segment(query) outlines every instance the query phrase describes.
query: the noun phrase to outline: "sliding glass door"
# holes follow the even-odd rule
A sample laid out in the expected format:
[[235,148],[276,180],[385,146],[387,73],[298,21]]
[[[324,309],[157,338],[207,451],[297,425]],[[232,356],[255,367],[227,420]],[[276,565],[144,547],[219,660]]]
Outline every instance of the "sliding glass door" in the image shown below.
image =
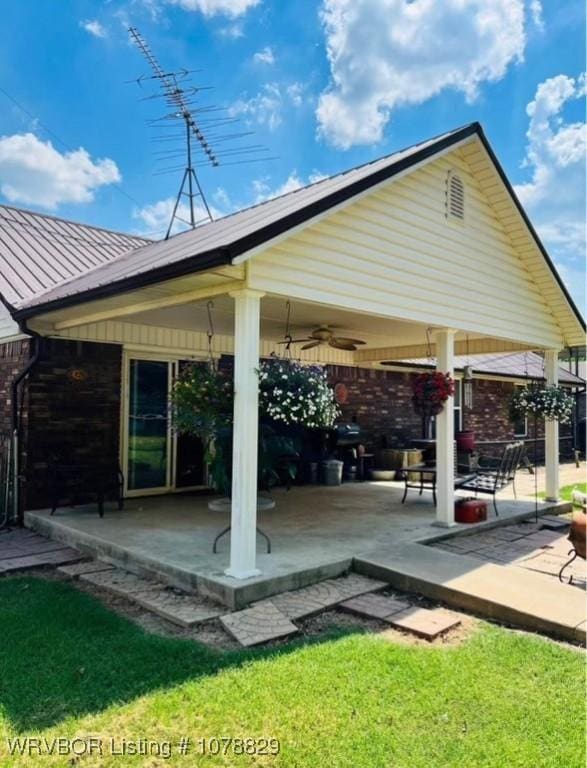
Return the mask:
[[166,490],[170,484],[170,436],[168,407],[171,367],[169,362],[152,360],[130,359],[128,373],[127,487],[129,491],[150,490]]
[[126,492],[132,496],[202,487],[206,481],[203,445],[198,438],[188,435],[177,435],[172,429],[169,412],[169,395],[174,379],[184,363],[174,360],[148,359],[128,357],[125,372],[125,430],[123,436],[123,469],[126,479]]

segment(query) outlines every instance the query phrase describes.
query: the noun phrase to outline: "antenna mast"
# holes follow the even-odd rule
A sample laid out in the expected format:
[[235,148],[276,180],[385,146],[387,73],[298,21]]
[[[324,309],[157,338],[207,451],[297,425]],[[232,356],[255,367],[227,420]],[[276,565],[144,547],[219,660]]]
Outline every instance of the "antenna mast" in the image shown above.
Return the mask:
[[[212,105],[201,106],[198,97],[201,91],[209,89],[192,84],[190,76],[194,70],[165,71],[136,27],[129,27],[130,37],[148,63],[152,74],[139,77],[136,81],[140,86],[147,80],[156,82],[160,90],[145,99],[161,99],[170,111],[158,119],[148,121],[161,132],[152,139],[165,148],[157,152],[159,159],[167,162],[181,158],[183,164],[165,168],[158,173],[184,171],[165,238],[169,238],[175,222],[182,222],[194,229],[200,224],[214,220],[196,172],[197,167],[214,167],[264,161],[275,159],[267,156],[267,147],[260,144],[239,145],[230,143],[252,135],[252,131],[225,132],[239,125],[240,120],[223,107]],[[180,215],[182,198],[187,198],[189,221]],[[219,144],[218,150],[212,147],[211,142]]]
[[[165,239],[169,238],[174,222],[178,219],[188,223],[193,230],[198,224],[213,220],[209,206],[197,176],[193,162],[192,142],[195,137],[212,166],[218,165],[218,161],[207,143],[203,134],[200,130],[190,108],[189,97],[201,89],[190,86],[189,91],[181,87],[181,80],[185,80],[189,73],[185,70],[178,72],[165,72],[145,40],[135,27],[130,27],[129,31],[131,38],[150,66],[153,74],[149,79],[157,80],[166,103],[175,111],[166,117],[183,120],[185,128],[185,140],[186,162],[182,179],[166,234]],[[183,196],[188,198],[189,210],[189,223],[178,215],[179,205]],[[206,213],[205,218],[196,221],[196,208],[195,201],[199,197]],[[139,83],[145,77],[138,79]]]

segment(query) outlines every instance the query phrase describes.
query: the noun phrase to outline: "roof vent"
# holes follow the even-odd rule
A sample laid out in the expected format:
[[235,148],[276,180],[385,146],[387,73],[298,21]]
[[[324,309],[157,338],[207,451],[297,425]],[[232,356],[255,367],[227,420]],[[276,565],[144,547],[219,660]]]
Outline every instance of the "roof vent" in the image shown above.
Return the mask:
[[450,171],[447,176],[446,197],[446,217],[464,221],[464,185],[459,176]]

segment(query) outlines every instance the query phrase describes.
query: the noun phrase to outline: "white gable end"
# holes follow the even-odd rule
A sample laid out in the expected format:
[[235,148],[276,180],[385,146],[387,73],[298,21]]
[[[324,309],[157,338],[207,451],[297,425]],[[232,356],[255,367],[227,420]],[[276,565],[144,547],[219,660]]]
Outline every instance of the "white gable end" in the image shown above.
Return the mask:
[[[458,149],[367,194],[257,254],[250,260],[251,287],[296,298],[394,318],[456,328],[467,332],[527,343],[537,348],[564,346],[564,334],[536,281],[518,252],[463,154],[463,149]],[[456,172],[464,187],[464,216],[457,218],[447,214],[447,180]]]

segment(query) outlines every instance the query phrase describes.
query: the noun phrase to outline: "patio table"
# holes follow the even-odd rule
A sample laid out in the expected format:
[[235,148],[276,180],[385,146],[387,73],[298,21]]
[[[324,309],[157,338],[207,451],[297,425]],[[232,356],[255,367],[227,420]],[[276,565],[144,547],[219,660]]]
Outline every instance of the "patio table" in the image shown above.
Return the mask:
[[[208,507],[211,511],[231,514],[231,500],[228,498],[221,498],[219,499],[214,499],[208,502]],[[275,508],[275,502],[272,498],[266,497],[258,497],[257,502],[257,511],[267,511]],[[215,537],[212,552],[217,555],[217,545],[219,540],[231,530],[232,526],[230,523]],[[256,532],[266,540],[267,546],[267,553],[271,554],[271,542],[269,536],[261,529],[257,525]]]
[[[405,486],[402,504],[406,499],[409,488],[420,490],[418,495],[422,495],[424,488],[432,490],[434,504],[436,507],[436,497],[437,469],[436,465],[417,464],[409,467],[409,471],[405,472]],[[475,478],[475,474],[460,475],[456,474],[454,480],[455,490]],[[416,479],[411,478],[415,475]]]

